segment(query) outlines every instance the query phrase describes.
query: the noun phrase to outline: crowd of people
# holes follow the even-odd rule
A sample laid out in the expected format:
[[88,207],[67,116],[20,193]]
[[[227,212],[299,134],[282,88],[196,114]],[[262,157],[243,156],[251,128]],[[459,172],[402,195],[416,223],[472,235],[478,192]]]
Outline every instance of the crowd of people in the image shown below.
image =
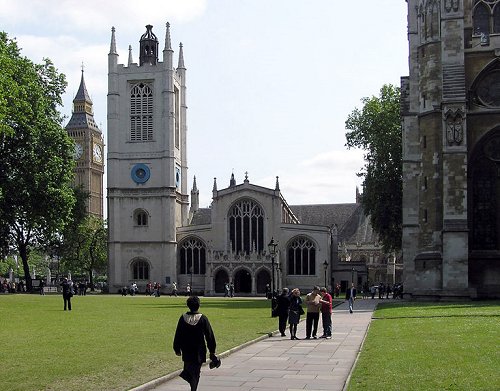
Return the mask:
[[305,300],[305,304],[307,312],[302,307],[303,302],[300,291],[297,287],[290,292],[288,288],[284,288],[276,300],[276,305],[273,309],[273,316],[278,317],[278,326],[282,337],[286,337],[286,324],[289,324],[290,339],[295,340],[301,339],[297,335],[297,326],[300,321],[300,316],[306,314],[306,332],[305,339],[318,339],[318,330],[320,315],[322,320],[323,333],[319,338],[331,339],[332,335],[332,322],[331,318],[332,310],[332,297],[325,287],[314,286],[311,292],[306,295]]

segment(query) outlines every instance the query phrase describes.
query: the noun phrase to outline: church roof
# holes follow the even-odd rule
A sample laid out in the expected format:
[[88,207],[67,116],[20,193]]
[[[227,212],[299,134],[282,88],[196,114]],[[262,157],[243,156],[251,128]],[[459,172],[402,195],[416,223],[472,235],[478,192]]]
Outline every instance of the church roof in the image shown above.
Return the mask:
[[[369,216],[365,215],[361,204],[357,203],[348,203],[344,204],[324,204],[302,205],[290,205],[292,211],[299,220],[301,224],[325,226],[330,227],[336,224],[337,228],[339,242],[344,241],[348,243],[368,243],[377,242],[378,238],[376,234],[373,230]],[[206,225],[211,224],[211,208],[200,208],[194,214],[190,225]]]
[[194,212],[190,225],[202,225],[211,224],[211,208],[200,208]]
[[70,121],[68,123],[65,129],[67,130],[72,129],[84,129],[88,128],[96,130],[100,132],[100,130],[95,122],[93,115],[85,113],[76,113],[74,112],[71,117]]

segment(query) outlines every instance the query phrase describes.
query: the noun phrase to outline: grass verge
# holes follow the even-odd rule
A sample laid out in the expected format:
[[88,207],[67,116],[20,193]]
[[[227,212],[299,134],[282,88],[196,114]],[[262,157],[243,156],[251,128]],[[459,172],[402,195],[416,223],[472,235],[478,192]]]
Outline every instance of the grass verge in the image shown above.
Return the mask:
[[500,390],[500,302],[439,303],[385,303],[378,306],[348,387],[348,391],[375,390],[391,391],[396,390]]
[[[185,298],[131,296],[123,297],[114,295],[73,297],[73,311],[63,311],[63,301],[61,295],[0,295],[0,312],[2,319],[0,330],[1,351],[0,358],[0,377],[4,390],[125,390],[181,368],[181,359],[173,354],[172,345],[173,337],[179,316],[186,311]],[[270,302],[262,299],[239,299],[201,298],[201,312],[209,317],[217,339],[219,353],[277,329],[277,320],[270,317]]]

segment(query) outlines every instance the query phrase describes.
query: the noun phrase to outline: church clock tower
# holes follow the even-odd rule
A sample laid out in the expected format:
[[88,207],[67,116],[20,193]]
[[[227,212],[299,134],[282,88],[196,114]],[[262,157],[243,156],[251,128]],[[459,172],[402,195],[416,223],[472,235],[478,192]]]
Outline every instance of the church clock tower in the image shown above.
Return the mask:
[[176,228],[187,224],[189,200],[187,188],[186,123],[186,71],[183,58],[182,43],[180,47],[177,69],[173,67],[173,51],[171,47],[169,23],[167,23],[162,61],[159,60],[159,42],[150,25],[146,25],[146,31],[139,40],[139,63],[133,62],[131,46],[129,49],[127,65],[118,63],[114,27],[112,31],[110,50],[108,58],[108,205],[109,243],[109,288],[111,293],[134,282],[142,289],[150,281],[157,281],[163,286],[176,280],[177,272],[176,252],[177,248]]
[[75,186],[79,186],[90,195],[87,201],[87,213],[103,218],[103,185],[104,163],[104,145],[102,133],[95,122],[93,114],[93,104],[87,91],[82,68],[81,82],[77,93],[73,101],[73,110],[71,118],[66,127],[68,134],[75,142],[75,158],[76,162],[75,177]]

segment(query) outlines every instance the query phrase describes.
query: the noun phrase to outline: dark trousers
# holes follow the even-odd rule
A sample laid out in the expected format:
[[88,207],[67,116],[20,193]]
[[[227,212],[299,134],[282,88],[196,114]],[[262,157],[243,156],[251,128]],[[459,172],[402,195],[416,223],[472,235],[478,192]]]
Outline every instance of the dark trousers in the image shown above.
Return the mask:
[[68,295],[63,295],[64,303],[64,309],[65,311],[68,307],[68,310],[72,311],[71,310],[71,297]]
[[319,312],[307,312],[306,319],[306,338],[311,336],[311,329],[312,331],[312,335],[314,338],[317,334],[318,325],[319,321]]
[[198,386],[201,370],[201,364],[197,362],[184,362],[184,369],[179,376],[189,383],[191,387],[191,391],[196,391]]
[[285,333],[287,320],[288,318],[288,314],[280,314],[279,317],[279,330],[282,335],[286,334]]

